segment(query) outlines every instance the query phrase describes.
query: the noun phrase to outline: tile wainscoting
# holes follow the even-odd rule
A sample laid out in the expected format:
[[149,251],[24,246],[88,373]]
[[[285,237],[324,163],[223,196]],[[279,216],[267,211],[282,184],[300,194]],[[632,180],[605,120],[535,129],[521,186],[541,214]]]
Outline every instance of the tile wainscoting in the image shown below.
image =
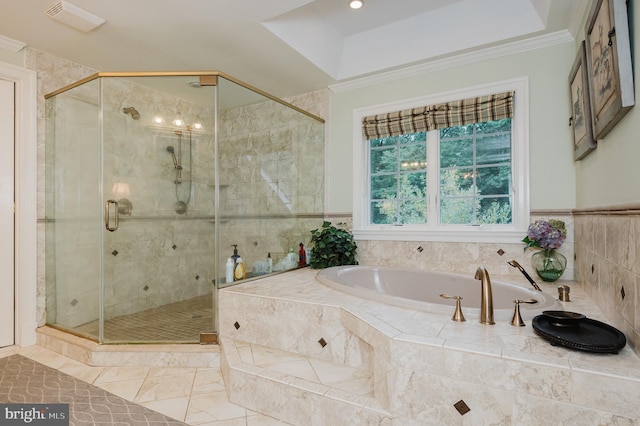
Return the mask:
[[576,279],[595,302],[610,322],[625,334],[629,344],[636,353],[640,352],[640,204],[633,204],[578,210],[574,211],[576,259]]
[[[535,278],[531,263],[531,257],[536,250],[524,250],[524,243],[474,243],[452,242],[414,241],[357,240],[359,264],[366,265],[393,266],[426,269],[472,275],[479,265],[484,265],[491,274],[505,276],[518,283],[527,283],[519,271],[508,265],[508,261],[515,259]],[[569,210],[537,210],[531,212],[531,221],[542,219],[559,219],[565,222],[567,229],[567,238],[559,251],[567,257],[567,268],[562,278],[568,280],[574,280],[574,241],[573,216]],[[349,230],[352,222],[351,215],[343,214],[326,215],[326,220],[342,225]],[[523,239],[527,233],[522,234]]]

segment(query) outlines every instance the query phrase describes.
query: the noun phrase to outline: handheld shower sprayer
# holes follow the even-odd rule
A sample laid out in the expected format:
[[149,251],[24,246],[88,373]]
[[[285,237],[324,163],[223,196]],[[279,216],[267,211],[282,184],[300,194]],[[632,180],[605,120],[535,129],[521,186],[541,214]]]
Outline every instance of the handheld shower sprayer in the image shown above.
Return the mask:
[[133,107],[126,107],[124,108],[123,109],[123,113],[131,115],[132,119],[137,120],[140,118],[140,113]]
[[543,291],[542,290],[538,285],[524,269],[516,260],[512,260],[508,262],[509,265],[519,270],[535,289],[539,291]]
[[173,146],[169,146],[165,149],[167,149],[167,152],[171,153],[174,165],[174,167],[176,170],[180,170],[183,168],[179,164],[176,157],[175,152],[175,150]]

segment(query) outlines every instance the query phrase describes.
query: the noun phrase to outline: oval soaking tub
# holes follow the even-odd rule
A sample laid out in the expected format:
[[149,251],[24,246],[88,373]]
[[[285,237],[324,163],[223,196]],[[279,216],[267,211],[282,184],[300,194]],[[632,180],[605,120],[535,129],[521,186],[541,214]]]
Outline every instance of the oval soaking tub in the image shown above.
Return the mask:
[[[480,305],[481,283],[472,276],[424,270],[392,267],[356,266],[339,266],[321,270],[317,276],[318,281],[331,288],[364,298],[411,309],[435,312],[452,312],[456,300],[440,298],[440,293],[452,296],[461,296],[463,312],[478,315]],[[496,314],[513,313],[515,299],[534,299],[539,302],[535,304],[521,304],[520,309],[523,316],[551,309],[562,310],[562,306],[551,295],[531,289],[500,281],[492,281],[493,307]]]

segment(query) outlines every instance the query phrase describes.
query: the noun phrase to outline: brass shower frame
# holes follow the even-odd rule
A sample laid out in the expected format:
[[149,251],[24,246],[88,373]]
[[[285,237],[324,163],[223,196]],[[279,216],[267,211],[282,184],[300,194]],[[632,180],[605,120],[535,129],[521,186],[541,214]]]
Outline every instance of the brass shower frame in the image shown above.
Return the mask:
[[216,86],[218,77],[221,77],[232,82],[281,104],[286,106],[322,123],[326,123],[324,119],[264,91],[241,80],[219,71],[188,71],[148,72],[141,71],[137,72],[99,72],[77,81],[45,95],[45,99],[52,97],[99,78],[106,77],[165,77],[188,76],[199,77],[201,86]]
[[[284,106],[294,110],[312,119],[324,124],[325,120],[320,117],[266,92],[241,80],[219,71],[135,71],[133,72],[98,72],[45,95],[44,99],[48,99],[97,79],[105,77],[127,78],[144,77],[199,77],[199,86],[214,86],[214,91],[218,89],[218,78],[223,78]],[[200,333],[200,343],[218,343],[218,313],[214,312],[214,332],[204,331]],[[217,283],[213,291],[214,307],[217,311],[218,304]],[[219,220],[215,220],[214,231],[216,238],[219,234]],[[219,191],[215,191],[215,206],[219,205]],[[102,343],[104,339],[102,328],[99,333],[98,342]],[[219,178],[217,173],[218,167],[215,167],[215,181],[219,182]],[[217,94],[214,98],[216,103],[215,110],[219,108]],[[215,139],[217,139],[217,124],[213,130]],[[220,270],[216,255],[215,269]],[[217,143],[215,157],[218,158]],[[64,330],[73,334],[75,334],[72,330]],[[219,246],[216,240],[215,247]],[[306,215],[298,215],[303,218]]]

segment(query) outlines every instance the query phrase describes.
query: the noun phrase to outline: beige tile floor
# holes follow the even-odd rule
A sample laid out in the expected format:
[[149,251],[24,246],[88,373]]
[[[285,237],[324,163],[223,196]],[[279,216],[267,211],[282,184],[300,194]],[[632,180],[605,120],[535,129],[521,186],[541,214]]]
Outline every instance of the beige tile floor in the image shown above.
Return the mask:
[[231,403],[228,399],[221,373],[218,368],[150,367],[92,367],[36,345],[24,348],[11,347],[0,349],[0,357],[8,356],[16,353],[75,377],[131,401],[191,425],[230,426],[279,426],[288,424]]

